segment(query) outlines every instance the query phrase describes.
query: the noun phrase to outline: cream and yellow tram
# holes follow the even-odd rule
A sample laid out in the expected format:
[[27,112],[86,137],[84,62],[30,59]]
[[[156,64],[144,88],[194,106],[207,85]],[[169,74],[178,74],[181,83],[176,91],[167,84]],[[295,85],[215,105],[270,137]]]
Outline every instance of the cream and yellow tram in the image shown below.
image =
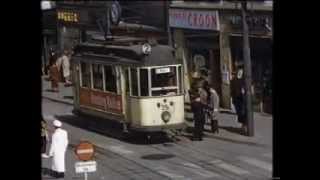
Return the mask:
[[182,65],[178,63],[174,55],[174,49],[168,46],[162,45],[157,45],[151,46],[148,44],[124,46],[116,45],[102,45],[96,44],[84,43],[78,45],[74,50],[72,58],[72,63],[74,87],[74,111],[80,113],[100,117],[107,121],[114,120],[123,124],[124,130],[132,130],[149,132],[160,131],[167,129],[180,129],[184,127],[184,91],[182,77],[183,73]]

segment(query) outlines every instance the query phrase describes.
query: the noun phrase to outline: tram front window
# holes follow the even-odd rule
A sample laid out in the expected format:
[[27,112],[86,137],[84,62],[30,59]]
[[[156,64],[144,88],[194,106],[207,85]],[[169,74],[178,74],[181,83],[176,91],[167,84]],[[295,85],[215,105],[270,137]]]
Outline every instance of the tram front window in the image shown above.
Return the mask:
[[151,69],[152,90],[152,96],[171,95],[176,95],[178,92],[177,80],[176,67],[174,66],[175,67],[171,67],[157,68]]

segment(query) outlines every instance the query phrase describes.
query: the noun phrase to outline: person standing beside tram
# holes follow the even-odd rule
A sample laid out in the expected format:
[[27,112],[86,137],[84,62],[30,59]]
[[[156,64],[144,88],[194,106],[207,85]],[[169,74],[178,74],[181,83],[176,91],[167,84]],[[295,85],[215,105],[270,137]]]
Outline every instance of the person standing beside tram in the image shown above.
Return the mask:
[[231,91],[233,103],[235,107],[237,115],[237,119],[240,124],[241,122],[242,129],[245,133],[247,130],[246,114],[245,105],[245,84],[243,76],[243,68],[242,66],[238,66],[235,77],[233,78],[231,82],[231,87],[232,85]]
[[56,62],[57,60],[55,56],[52,59],[52,60],[49,67],[49,78],[51,82],[51,87],[53,92],[59,92],[58,88],[60,77],[59,69]]
[[218,95],[216,91],[209,85],[208,81],[205,81],[203,85],[203,89],[207,92],[207,104],[206,109],[207,117],[210,119],[211,129],[213,133],[218,132],[218,119],[217,119],[219,111],[219,106],[220,100]]
[[203,141],[202,140],[204,127],[205,121],[205,116],[204,109],[206,105],[207,101],[207,94],[205,90],[203,88],[203,82],[205,81],[196,74],[194,74],[193,77],[194,78],[193,82],[191,86],[190,95],[191,103],[191,107],[194,117],[194,135],[193,140]]
[[69,51],[65,50],[64,50],[63,54],[61,58],[62,58],[62,64],[61,62],[64,81],[66,86],[71,85],[70,76],[70,57],[71,53]]

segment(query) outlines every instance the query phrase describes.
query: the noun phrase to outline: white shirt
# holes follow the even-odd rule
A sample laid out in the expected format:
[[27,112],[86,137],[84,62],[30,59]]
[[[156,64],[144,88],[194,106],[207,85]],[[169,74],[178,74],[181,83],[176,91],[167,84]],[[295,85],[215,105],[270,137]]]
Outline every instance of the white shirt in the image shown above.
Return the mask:
[[70,74],[70,63],[69,58],[65,55],[64,55],[60,58],[62,58],[62,62],[63,74],[64,77],[68,77]]
[[60,128],[59,128],[55,130],[55,131],[52,135],[52,140],[50,149],[49,156],[53,156],[52,163],[52,170],[59,172],[64,172],[65,170],[65,153],[67,149],[68,143],[68,136],[67,131],[64,130]]

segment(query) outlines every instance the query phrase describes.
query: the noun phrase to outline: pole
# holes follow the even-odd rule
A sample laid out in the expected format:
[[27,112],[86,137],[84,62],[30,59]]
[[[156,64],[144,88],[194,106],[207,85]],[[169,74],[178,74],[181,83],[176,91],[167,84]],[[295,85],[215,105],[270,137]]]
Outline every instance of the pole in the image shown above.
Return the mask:
[[170,26],[169,20],[169,16],[170,4],[171,1],[165,1],[166,5],[165,13],[166,15],[167,33],[168,35],[168,45],[171,46],[172,46],[172,38]]
[[245,85],[245,95],[246,100],[245,100],[247,119],[248,127],[247,132],[247,136],[254,136],[254,125],[252,107],[252,93],[251,89],[252,75],[250,52],[249,37],[249,31],[247,21],[246,19],[247,3],[248,2],[244,1],[242,2],[241,3],[242,18],[243,30],[243,53],[244,65]]

